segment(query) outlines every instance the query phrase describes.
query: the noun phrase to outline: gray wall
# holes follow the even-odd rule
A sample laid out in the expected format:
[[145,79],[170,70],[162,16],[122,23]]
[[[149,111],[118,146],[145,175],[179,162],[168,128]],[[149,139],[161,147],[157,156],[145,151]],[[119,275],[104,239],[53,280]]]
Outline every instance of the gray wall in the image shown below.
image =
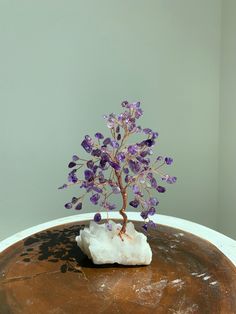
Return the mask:
[[[103,113],[120,112],[120,102],[124,99],[142,101],[145,114],[141,125],[150,127],[161,133],[156,154],[167,154],[173,156],[175,163],[171,170],[178,178],[178,183],[170,188],[167,194],[160,199],[160,213],[185,218],[217,229],[218,187],[219,76],[221,0],[151,0],[147,1],[135,0],[118,1],[110,0],[91,1],[87,0],[43,0],[39,1],[21,0],[0,0],[0,107],[1,111],[0,118],[0,239],[8,236],[27,227],[59,217],[76,214],[72,211],[64,209],[63,205],[76,191],[58,191],[57,187],[66,179],[68,161],[73,153],[83,153],[79,145],[84,134],[93,134],[98,130],[105,131]],[[88,204],[86,211],[93,211],[92,206]]]
[[236,156],[236,100],[236,88],[235,84],[236,80],[236,38],[235,34],[236,26],[236,1],[232,0],[225,1],[222,1],[222,38],[221,69],[220,116],[220,141],[219,145],[220,167],[219,196],[219,230],[236,239],[236,205],[236,190],[235,192],[236,184],[235,166]]

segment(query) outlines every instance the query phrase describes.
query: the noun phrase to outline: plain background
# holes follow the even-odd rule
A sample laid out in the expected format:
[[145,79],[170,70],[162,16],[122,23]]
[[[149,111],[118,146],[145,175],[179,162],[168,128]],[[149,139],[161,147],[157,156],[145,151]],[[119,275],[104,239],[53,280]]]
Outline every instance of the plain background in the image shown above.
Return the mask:
[[[178,184],[169,187],[168,192],[160,198],[159,213],[184,218],[211,227],[236,239],[235,224],[236,177],[234,163],[236,159],[235,130],[235,119],[236,39],[235,35],[236,19],[236,1],[232,0],[127,0],[69,0],[42,0],[38,1],[22,0],[0,0],[0,180],[0,239],[28,227],[56,218],[78,213],[64,208],[64,203],[77,193],[75,188],[68,191],[58,191],[57,187],[65,182],[68,170],[66,166],[74,152],[85,156],[80,144],[85,134],[93,134],[97,131],[106,132],[103,114],[121,111],[121,100],[141,101],[144,112],[140,125],[157,130],[160,135],[155,154],[164,154],[174,157],[174,165],[167,170],[178,177]],[[88,202],[83,211],[96,211]]]

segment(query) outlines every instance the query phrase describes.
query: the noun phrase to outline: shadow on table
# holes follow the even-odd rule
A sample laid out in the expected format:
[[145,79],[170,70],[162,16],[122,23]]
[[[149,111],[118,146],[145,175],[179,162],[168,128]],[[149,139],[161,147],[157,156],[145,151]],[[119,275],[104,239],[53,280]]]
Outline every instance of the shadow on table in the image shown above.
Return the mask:
[[[109,268],[113,267],[119,268],[128,267],[132,268],[138,266],[125,266],[117,264],[113,264],[95,265],[81,250],[77,245],[75,238],[86,225],[75,225],[61,229],[48,230],[43,231],[29,237],[24,240],[24,245],[25,251],[21,255],[24,262],[30,262],[36,259],[40,261],[46,260],[51,263],[56,263],[60,262],[60,266],[59,267],[62,273],[64,273],[68,271],[73,272],[81,272],[81,267],[90,268]],[[61,262],[64,262],[62,265]]]

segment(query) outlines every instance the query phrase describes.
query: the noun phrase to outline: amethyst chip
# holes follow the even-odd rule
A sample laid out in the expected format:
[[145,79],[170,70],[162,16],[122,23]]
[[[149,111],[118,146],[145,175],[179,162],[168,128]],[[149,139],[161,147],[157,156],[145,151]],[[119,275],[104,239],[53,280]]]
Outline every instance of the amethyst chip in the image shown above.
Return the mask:
[[129,205],[135,208],[137,208],[139,205],[139,200],[135,199],[131,201],[130,201]]
[[84,148],[86,152],[91,153],[92,149],[92,146],[86,139],[82,141],[81,146]]
[[165,157],[165,162],[167,165],[171,165],[173,161],[174,160],[170,157]]
[[80,202],[75,206],[75,210],[81,210],[82,208],[82,203]]
[[114,171],[119,171],[120,169],[120,165],[114,162],[110,161],[109,162],[110,166],[116,170]]
[[76,166],[76,163],[72,161],[68,164],[68,168],[72,168]]
[[88,169],[84,171],[85,180],[92,180],[94,178],[94,174],[90,169],[89,171]]
[[90,161],[87,161],[87,166],[89,169],[93,169],[94,163],[92,160],[88,160]]
[[152,215],[151,216],[155,214],[156,212],[155,208],[154,207],[150,207],[148,210],[148,215]]
[[71,209],[73,205],[72,203],[67,203],[63,206],[67,209]]
[[148,217],[148,211],[142,211],[140,214],[140,215],[143,219],[147,219]]
[[98,131],[95,135],[96,138],[99,139],[99,140],[104,138],[104,136],[99,132]]
[[166,188],[162,186],[157,186],[156,190],[160,193],[164,193],[166,190]]
[[94,220],[97,224],[101,219],[101,214],[100,213],[96,213],[94,216]]
[[94,194],[90,197],[90,201],[95,205],[99,204],[98,203],[99,198],[100,200],[100,196],[97,192],[96,194]]

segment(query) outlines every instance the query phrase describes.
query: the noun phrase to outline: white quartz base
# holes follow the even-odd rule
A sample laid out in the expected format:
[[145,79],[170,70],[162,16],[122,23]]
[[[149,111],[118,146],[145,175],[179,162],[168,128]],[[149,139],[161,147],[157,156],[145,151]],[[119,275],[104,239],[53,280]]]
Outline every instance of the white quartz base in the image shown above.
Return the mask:
[[80,235],[76,237],[77,244],[83,252],[92,260],[94,264],[111,264],[116,263],[124,265],[150,265],[152,258],[152,252],[150,246],[147,241],[147,237],[142,233],[136,231],[132,222],[128,222],[126,230],[126,234],[122,236],[123,242],[118,234],[122,224],[117,224],[110,220],[109,223],[112,226],[111,231],[107,228],[106,224],[98,224],[91,220],[89,227],[81,230]]

